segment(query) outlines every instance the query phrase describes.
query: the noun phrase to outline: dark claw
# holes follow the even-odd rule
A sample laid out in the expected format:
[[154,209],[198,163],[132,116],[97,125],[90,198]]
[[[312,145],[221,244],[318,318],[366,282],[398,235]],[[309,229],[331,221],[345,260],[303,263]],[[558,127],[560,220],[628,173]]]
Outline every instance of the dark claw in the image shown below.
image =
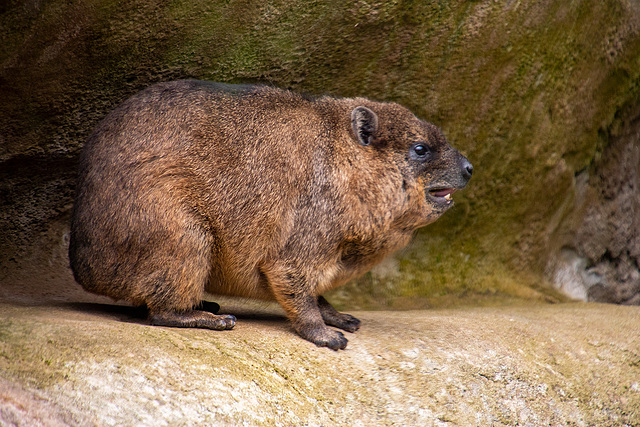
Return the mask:
[[226,327],[225,329],[232,329],[235,325],[237,320],[235,316],[233,315],[220,315],[224,320]]
[[333,337],[326,342],[319,342],[321,343],[316,342],[315,344],[321,347],[324,346],[328,347],[336,351],[340,349],[345,349],[347,345],[348,341],[341,332],[337,331],[333,331],[337,336]]

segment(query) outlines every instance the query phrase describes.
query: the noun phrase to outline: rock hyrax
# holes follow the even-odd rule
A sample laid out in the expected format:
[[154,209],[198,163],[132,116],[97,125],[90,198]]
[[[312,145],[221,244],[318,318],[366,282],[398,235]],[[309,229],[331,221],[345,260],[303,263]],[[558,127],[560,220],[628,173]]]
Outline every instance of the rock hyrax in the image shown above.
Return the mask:
[[474,169],[468,160],[448,144],[438,127],[415,117],[409,110],[397,104],[374,102],[364,98],[309,97],[267,86],[232,85],[192,80],[159,83],[131,97],[107,116],[91,134],[81,154],[69,254],[75,279],[88,291],[148,307],[150,320],[154,325],[231,329],[237,320],[231,315],[219,315],[198,308],[205,292],[278,301],[300,336],[318,345],[342,350],[348,342],[343,334],[328,325],[354,333],[359,327],[359,319],[336,311],[321,294],[364,273],[390,253],[406,245],[416,229],[434,221],[454,204],[450,195],[467,184]]

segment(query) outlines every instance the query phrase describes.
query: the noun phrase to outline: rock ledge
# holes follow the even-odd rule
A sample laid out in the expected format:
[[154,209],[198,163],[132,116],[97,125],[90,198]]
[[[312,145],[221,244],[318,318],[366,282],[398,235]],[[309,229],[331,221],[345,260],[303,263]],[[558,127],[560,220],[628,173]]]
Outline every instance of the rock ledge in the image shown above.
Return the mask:
[[0,303],[0,425],[232,425],[265,426],[312,425],[640,425],[640,308],[585,303],[401,312],[354,312],[364,322],[361,331],[350,335],[347,350],[338,352],[316,347],[294,335],[285,319],[273,308],[249,312],[235,311],[240,319],[234,331],[222,332],[151,327],[133,308],[94,303],[27,306]]

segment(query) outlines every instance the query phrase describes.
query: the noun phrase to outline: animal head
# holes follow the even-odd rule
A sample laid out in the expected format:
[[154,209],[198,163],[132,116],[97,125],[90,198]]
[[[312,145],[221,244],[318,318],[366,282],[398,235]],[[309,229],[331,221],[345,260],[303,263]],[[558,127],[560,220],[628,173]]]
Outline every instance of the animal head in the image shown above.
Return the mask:
[[466,186],[473,173],[473,167],[466,157],[450,146],[439,128],[414,116],[409,110],[396,104],[372,104],[368,107],[363,105],[355,107],[351,113],[351,120],[353,136],[364,149],[375,150],[389,161],[394,162],[403,177],[402,190],[417,196],[415,200],[409,202],[414,214],[423,218],[414,218],[421,226],[432,222],[453,205],[452,193]]

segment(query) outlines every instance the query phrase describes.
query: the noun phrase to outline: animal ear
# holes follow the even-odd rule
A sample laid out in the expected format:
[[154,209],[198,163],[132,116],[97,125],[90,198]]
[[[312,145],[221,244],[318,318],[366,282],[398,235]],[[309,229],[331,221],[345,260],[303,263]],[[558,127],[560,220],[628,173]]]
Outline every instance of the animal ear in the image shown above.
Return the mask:
[[351,116],[353,130],[360,143],[365,146],[371,144],[374,134],[378,128],[378,117],[373,111],[366,107],[362,106],[358,106],[352,111]]

